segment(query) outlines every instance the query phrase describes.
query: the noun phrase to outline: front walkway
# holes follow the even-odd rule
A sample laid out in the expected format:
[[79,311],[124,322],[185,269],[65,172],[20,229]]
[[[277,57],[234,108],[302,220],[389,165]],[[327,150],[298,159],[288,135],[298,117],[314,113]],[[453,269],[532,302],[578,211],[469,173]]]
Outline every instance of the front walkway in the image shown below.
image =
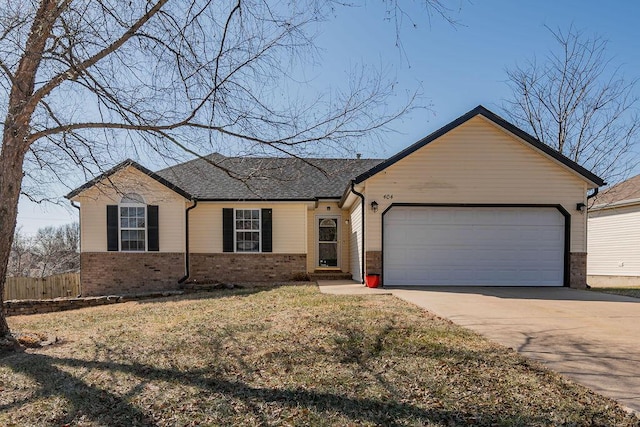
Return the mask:
[[356,294],[361,295],[390,294],[475,331],[498,343],[512,348],[524,355],[543,362],[550,368],[640,413],[640,299],[565,288],[429,287],[406,289],[369,289],[352,281],[344,281],[339,283],[325,282],[319,283],[321,292],[335,294]]

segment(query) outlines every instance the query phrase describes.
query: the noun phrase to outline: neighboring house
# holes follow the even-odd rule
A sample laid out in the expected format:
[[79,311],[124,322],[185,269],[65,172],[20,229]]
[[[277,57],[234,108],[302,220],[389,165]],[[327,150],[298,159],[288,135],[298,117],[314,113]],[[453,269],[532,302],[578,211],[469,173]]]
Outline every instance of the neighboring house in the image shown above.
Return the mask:
[[640,174],[613,186],[602,192],[595,198],[588,214],[588,245],[589,249],[588,264],[588,283],[593,286],[612,285],[640,285]]
[[80,205],[83,294],[90,295],[178,288],[178,281],[278,281],[317,271],[341,271],[361,282],[367,274],[380,274],[383,286],[442,285],[524,286],[586,286],[586,215],[583,211],[588,191],[604,184],[601,179],[483,107],[478,107],[387,160],[353,159],[234,158],[215,154],[153,173],[129,159],[66,196]]

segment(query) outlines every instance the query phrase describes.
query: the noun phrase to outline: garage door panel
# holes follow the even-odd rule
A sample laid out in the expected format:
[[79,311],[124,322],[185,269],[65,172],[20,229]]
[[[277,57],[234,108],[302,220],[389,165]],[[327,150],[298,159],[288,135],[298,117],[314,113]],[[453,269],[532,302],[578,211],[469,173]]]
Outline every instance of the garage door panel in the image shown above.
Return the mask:
[[564,217],[556,208],[398,207],[394,207],[384,215],[384,285],[445,285],[562,286],[564,274]]

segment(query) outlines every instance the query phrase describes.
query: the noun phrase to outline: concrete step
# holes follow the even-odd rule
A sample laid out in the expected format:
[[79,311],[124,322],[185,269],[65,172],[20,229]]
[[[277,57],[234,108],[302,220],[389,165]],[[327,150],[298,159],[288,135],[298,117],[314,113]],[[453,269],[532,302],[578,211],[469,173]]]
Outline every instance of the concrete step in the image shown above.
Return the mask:
[[339,271],[317,271],[309,273],[310,281],[326,280],[352,280],[352,273],[346,273]]

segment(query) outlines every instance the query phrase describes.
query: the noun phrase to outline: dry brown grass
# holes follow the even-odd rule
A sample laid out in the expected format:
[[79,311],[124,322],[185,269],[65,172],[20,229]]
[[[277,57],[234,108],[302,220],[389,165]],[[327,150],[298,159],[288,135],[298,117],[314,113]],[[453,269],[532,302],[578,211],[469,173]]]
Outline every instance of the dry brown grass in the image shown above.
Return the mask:
[[13,329],[63,338],[63,343],[0,358],[0,425],[152,426],[215,425],[604,425],[637,426],[638,419],[625,412],[612,401],[572,383],[505,348],[490,343],[476,335],[389,296],[354,297],[321,295],[314,286],[225,291],[85,309],[79,311],[9,318]]

